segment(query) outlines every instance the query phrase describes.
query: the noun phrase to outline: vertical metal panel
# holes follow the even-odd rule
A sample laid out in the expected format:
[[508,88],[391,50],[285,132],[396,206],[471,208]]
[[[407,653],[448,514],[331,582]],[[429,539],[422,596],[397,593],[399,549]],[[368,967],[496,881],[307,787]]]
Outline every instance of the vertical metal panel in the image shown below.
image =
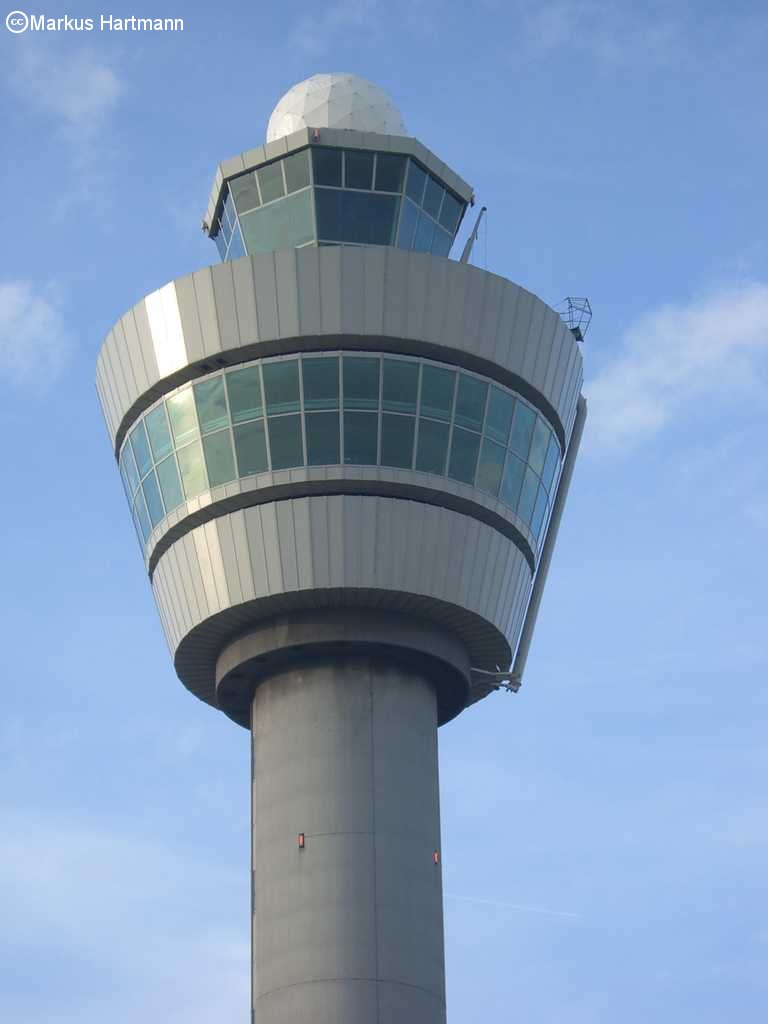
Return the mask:
[[365,302],[363,264],[359,251],[352,247],[341,247],[341,314],[342,332],[346,334],[358,335],[363,333],[365,324],[364,307]]
[[[157,379],[157,364],[152,349],[148,323],[146,317],[146,307],[140,304],[119,320],[119,324],[123,334],[123,343],[132,365],[137,393],[141,393],[149,389]],[[145,345],[148,351],[148,357],[145,361],[143,349]],[[139,329],[139,322],[142,326],[143,334],[142,339]],[[148,369],[147,363],[151,363],[151,373]]]
[[344,555],[344,508],[345,500],[340,494],[327,497],[328,535],[327,539],[330,577],[330,586],[343,586],[346,569]]
[[474,267],[470,267],[467,275],[462,314],[459,320],[464,345],[471,351],[485,358],[491,357],[492,349],[491,339],[486,337],[480,329],[483,322],[484,312],[486,274]]
[[341,298],[341,247],[330,246],[320,250],[321,255],[319,265],[321,311],[322,315],[322,331],[324,335],[340,334],[342,321]]
[[310,525],[310,539],[312,559],[312,570],[316,588],[327,588],[331,582],[329,533],[328,524],[328,496],[318,496],[312,502],[308,502]]
[[243,594],[243,601],[252,600],[256,595],[253,576],[252,565],[249,549],[245,518],[245,512],[241,510],[229,516],[232,532],[234,551],[234,557],[238,568],[238,572]]
[[507,285],[503,290],[501,308],[499,317],[493,358],[502,365],[508,364],[511,348],[511,340],[517,316],[517,311],[522,289],[513,285]]
[[279,593],[285,589],[280,547],[280,539],[277,521],[277,507],[273,504],[257,506],[258,519],[260,520],[263,537],[267,577],[267,592],[271,594]]
[[307,589],[315,586],[313,568],[309,504],[305,501],[295,501],[291,502],[294,528],[294,538],[296,550],[297,576],[297,588],[302,589]]
[[424,309],[424,331],[426,337],[443,337],[447,313],[447,297],[450,285],[450,272],[451,264],[449,260],[435,260],[432,264],[429,295],[425,296]]
[[414,338],[422,336],[424,319],[425,296],[428,292],[429,269],[430,257],[421,253],[407,252],[408,266],[408,276],[405,288],[405,324],[404,333],[406,337]]
[[368,247],[363,249],[364,291],[365,299],[363,313],[363,322],[361,333],[377,336],[384,333],[384,304],[386,251],[385,247]]
[[244,510],[245,528],[248,546],[250,566],[252,575],[255,596],[260,597],[269,593],[269,581],[263,531],[258,506]]
[[212,276],[212,268],[209,267],[197,272],[193,275],[197,307],[200,323],[204,355],[208,356],[216,354],[222,351]]
[[233,530],[235,516],[223,516],[214,521],[218,533],[219,555],[227,587],[229,603],[234,605],[242,603],[247,600],[241,580],[238,562],[236,557]]
[[544,322],[544,307],[542,303],[535,301],[532,305],[531,319],[527,334],[527,339],[524,357],[521,366],[521,374],[527,381],[533,381],[534,371],[541,345]]
[[296,549],[295,530],[292,501],[283,501],[275,505],[276,515],[275,519],[279,546],[281,574],[281,587],[285,590],[299,590],[298,562]]
[[237,347],[242,343],[237,318],[237,309],[232,270],[232,261],[226,261],[213,267],[211,271],[211,280],[216,310],[219,335],[219,348],[211,351],[226,350]]
[[231,262],[232,276],[240,340],[242,345],[248,345],[258,341],[258,325],[255,296],[252,281],[252,265],[250,259],[240,259]]
[[196,293],[194,275],[189,275],[176,281],[176,291],[180,317],[187,355],[189,363],[194,363],[204,359],[205,353]]
[[408,278],[410,271],[409,254],[404,254],[394,249],[387,249],[385,256],[385,282],[383,319],[384,327],[383,334],[391,336],[406,336],[406,319],[405,298],[407,294]]
[[279,334],[283,337],[294,337],[300,334],[299,318],[299,301],[297,287],[297,270],[296,266],[298,250],[292,249],[274,253],[277,287]]
[[319,263],[319,248],[309,247],[297,251],[297,261],[296,265],[297,281],[299,333],[303,335],[316,335],[321,333],[321,305]]

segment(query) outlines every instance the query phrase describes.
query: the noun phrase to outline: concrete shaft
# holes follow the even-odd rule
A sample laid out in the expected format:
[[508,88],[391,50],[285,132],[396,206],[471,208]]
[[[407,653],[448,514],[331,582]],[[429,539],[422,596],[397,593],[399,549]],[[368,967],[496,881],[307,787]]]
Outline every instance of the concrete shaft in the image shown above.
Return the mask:
[[437,710],[434,686],[418,666],[374,652],[318,650],[311,658],[277,669],[257,686],[252,704],[253,782],[253,1004],[255,1024],[445,1024],[445,1006],[441,867],[435,862],[440,838],[437,742]]

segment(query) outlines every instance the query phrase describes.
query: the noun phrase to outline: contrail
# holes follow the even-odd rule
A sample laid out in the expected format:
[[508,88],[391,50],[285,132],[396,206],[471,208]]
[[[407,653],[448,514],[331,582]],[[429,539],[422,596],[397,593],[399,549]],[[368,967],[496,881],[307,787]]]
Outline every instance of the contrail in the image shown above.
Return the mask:
[[563,917],[574,919],[578,919],[581,915],[577,913],[518,904],[510,902],[464,896],[446,893],[445,898],[466,902],[486,905],[548,915]]

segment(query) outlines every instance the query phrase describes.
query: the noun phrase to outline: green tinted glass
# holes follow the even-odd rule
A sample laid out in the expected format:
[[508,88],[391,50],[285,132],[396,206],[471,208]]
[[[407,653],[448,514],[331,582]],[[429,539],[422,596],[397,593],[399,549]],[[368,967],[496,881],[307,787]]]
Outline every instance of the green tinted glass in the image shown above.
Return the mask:
[[247,253],[268,252],[297,247],[315,239],[311,194],[311,190],[307,189],[293,194],[278,202],[241,216],[240,224]]
[[340,429],[338,412],[307,413],[305,420],[307,451],[307,465],[338,465],[340,461]]
[[191,444],[179,449],[177,453],[178,464],[185,496],[188,500],[207,489],[207,481],[202,449],[200,442],[196,441]]
[[515,407],[510,446],[515,452],[527,461],[531,438],[535,424],[536,416],[532,409],[519,400],[515,402]]
[[544,487],[540,486],[538,492],[532,518],[531,527],[533,533],[538,541],[542,529],[547,507],[547,496]]
[[227,388],[232,419],[234,423],[255,418],[262,414],[262,399],[259,366],[252,366],[244,369],[226,374]]
[[272,470],[276,470],[298,466],[304,463],[302,443],[301,417],[297,415],[270,417],[268,421],[271,459]]
[[495,387],[491,387],[485,429],[486,434],[505,445],[508,441],[514,406],[514,400],[511,395]]
[[525,471],[525,464],[512,454],[508,455],[502,483],[501,500],[511,509],[516,510]]
[[344,416],[344,464],[377,464],[378,417],[377,413],[347,412]]
[[413,457],[413,450],[415,423],[415,418],[411,416],[396,415],[384,413],[382,417],[381,453],[380,465],[404,468],[411,468]]
[[544,485],[550,493],[559,461],[560,453],[559,445],[556,438],[553,433],[550,439],[549,446],[542,475]]
[[257,170],[257,174],[263,203],[268,203],[283,196],[284,192],[281,161],[277,161]]
[[177,446],[182,445],[196,436],[198,431],[192,388],[186,388],[167,400],[166,405],[174,438]]
[[144,476],[152,466],[152,457],[147,439],[143,422],[140,421],[130,435],[130,441],[138,470],[140,476]]
[[172,451],[173,445],[168,426],[164,404],[163,403],[145,417],[145,424],[155,462],[159,461]]
[[264,421],[260,419],[233,427],[238,467],[238,476],[244,476],[265,472],[268,468],[268,464]]
[[337,358],[304,358],[302,362],[302,369],[304,404],[306,410],[337,409],[339,404],[339,362]]
[[156,477],[153,470],[144,480],[142,486],[151,523],[153,527],[164,517],[164,509]]
[[517,511],[520,518],[528,524],[531,520],[539,485],[538,479],[529,466],[526,470]]
[[128,442],[124,445],[120,460],[120,468],[123,475],[124,483],[130,499],[133,495],[139,483],[139,476],[130,442]]
[[415,468],[421,471],[444,475],[445,468],[449,434],[449,424],[425,419],[420,419],[418,441]]
[[480,430],[482,426],[485,407],[485,402],[488,385],[480,380],[462,374],[459,378],[459,382],[457,394],[455,420],[457,424],[471,429]]
[[229,430],[225,429],[208,435],[202,438],[209,483],[212,488],[230,481],[235,478],[235,466]]
[[479,488],[497,496],[501,482],[506,452],[504,447],[485,437],[482,445],[478,467],[476,485]]
[[200,429],[203,434],[219,429],[227,425],[229,421],[226,403],[223,377],[215,377],[193,385]]
[[541,417],[537,417],[536,424],[533,433],[532,441],[528,461],[537,474],[541,474],[544,466],[549,442],[550,434],[549,429]]
[[290,193],[297,191],[309,185],[309,172],[308,151],[304,150],[286,157],[283,162],[284,167],[287,190]]
[[134,507],[135,516],[138,523],[140,532],[144,541],[146,542],[151,531],[151,526],[143,494],[140,488],[136,495]]
[[253,171],[229,181],[229,185],[238,213],[242,213],[257,207],[261,204],[255,178]]
[[453,371],[424,365],[422,370],[420,415],[443,420],[450,420],[452,412],[455,380],[456,375]]
[[480,435],[455,427],[453,431],[449,464],[448,475],[454,479],[469,484],[473,484],[480,441]]
[[263,369],[264,387],[268,413],[273,414],[298,411],[300,406],[299,395],[299,377],[297,360],[292,360],[264,364]]
[[170,456],[158,464],[156,470],[166,510],[170,512],[183,502],[183,495],[174,456]]
[[379,360],[374,358],[343,357],[344,405],[346,409],[378,409],[379,401]]
[[417,399],[419,371],[418,363],[401,360],[383,359],[383,366],[382,403],[383,409],[391,411],[408,412],[415,412]]

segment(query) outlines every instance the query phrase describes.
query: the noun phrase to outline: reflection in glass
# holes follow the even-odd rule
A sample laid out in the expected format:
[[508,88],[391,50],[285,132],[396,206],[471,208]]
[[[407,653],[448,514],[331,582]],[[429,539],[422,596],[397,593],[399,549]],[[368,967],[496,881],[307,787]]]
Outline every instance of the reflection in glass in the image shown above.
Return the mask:
[[448,424],[420,418],[415,468],[420,471],[444,475],[445,467],[450,429]]
[[518,505],[518,516],[526,522],[530,522],[533,511],[538,489],[539,483],[538,479],[534,472],[528,467],[525,472],[520,498]]
[[271,461],[272,469],[277,470],[302,465],[304,461],[303,452],[301,426],[301,417],[297,415],[269,417],[268,421]]
[[335,412],[308,413],[305,418],[306,422],[307,465],[338,465],[340,461],[339,413]]
[[432,218],[437,219],[441,204],[444,190],[437,180],[430,175],[428,178],[423,203],[423,208]]
[[426,172],[419,167],[413,160],[409,161],[408,174],[406,188],[406,193],[417,205],[421,205],[427,178]]
[[401,360],[383,359],[383,383],[382,406],[385,410],[401,412],[416,412],[419,370],[419,363]]
[[536,416],[532,409],[519,400],[515,404],[515,410],[510,445],[513,451],[520,455],[526,462],[535,423]]
[[267,471],[268,465],[264,421],[260,419],[255,421],[248,422],[234,427],[234,434],[239,476],[246,476]]
[[478,467],[476,485],[480,489],[490,492],[494,497],[498,495],[505,461],[506,449],[492,440],[485,438],[483,442]]
[[485,431],[491,437],[505,445],[508,441],[513,412],[514,402],[512,396],[496,387],[491,386]]
[[151,531],[151,527],[145,501],[141,489],[139,489],[136,495],[135,504],[136,517],[138,521],[143,540],[146,542]]
[[128,492],[129,498],[133,495],[139,483],[139,477],[132,449],[130,443],[126,443],[123,448],[120,461],[120,468],[123,475],[124,484]]
[[226,374],[227,388],[232,419],[235,423],[254,418],[262,414],[262,401],[260,375],[260,368],[256,365]]
[[423,211],[419,216],[419,218],[413,247],[415,251],[428,253],[431,252],[435,230],[435,224]]
[[462,374],[459,378],[459,384],[457,394],[455,420],[457,424],[479,431],[482,427],[485,407],[485,402],[488,385],[480,380]]
[[409,200],[404,199],[398,238],[398,247],[409,250],[413,248],[414,237],[419,215],[417,208]]
[[227,425],[229,421],[226,403],[223,377],[218,376],[198,383],[194,385],[194,390],[199,426],[203,434],[219,429]]
[[142,486],[152,527],[156,526],[164,516],[164,509],[154,470],[144,480]]
[[229,187],[234,199],[236,210],[240,213],[246,212],[259,206],[260,200],[254,172],[250,172],[229,181]]
[[378,413],[344,412],[344,464],[368,464],[375,465],[377,461],[378,445]]
[[258,169],[257,174],[261,194],[262,202],[265,204],[282,197],[284,194],[284,190],[281,161],[276,161]]
[[525,471],[525,464],[515,456],[510,454],[507,459],[507,463],[504,474],[502,486],[501,499],[506,505],[513,509],[516,509],[522,485],[523,478]]
[[130,438],[131,444],[140,476],[144,476],[152,466],[152,458],[145,431],[144,423],[141,420],[131,433]]
[[196,441],[191,444],[179,449],[177,453],[178,464],[185,496],[188,500],[208,488],[202,450],[200,442]]
[[174,456],[169,456],[157,465],[157,474],[163,499],[167,512],[171,511],[183,502],[183,495]]
[[541,474],[546,457],[550,434],[549,429],[541,418],[537,418],[536,424],[534,429],[530,452],[528,461],[537,474]]
[[413,457],[413,450],[415,423],[415,418],[411,416],[396,415],[384,413],[382,417],[381,458],[381,465],[403,468],[411,468]]
[[268,414],[274,414],[298,411],[300,406],[298,360],[290,360],[264,364],[263,369],[264,388]]
[[267,252],[297,247],[311,241],[315,238],[312,213],[311,190],[305,189],[269,206],[244,215],[239,219],[248,253]]
[[344,395],[344,405],[346,409],[378,409],[379,401],[379,360],[375,358],[357,357],[344,357],[342,361],[343,365]]
[[452,413],[456,372],[445,369],[429,366],[425,364],[422,368],[421,397],[420,414],[438,419],[449,420]]
[[239,227],[235,227],[227,255],[227,260],[234,260],[245,256],[246,252]]
[[560,450],[556,438],[553,433],[550,438],[549,446],[542,475],[543,482],[548,492],[551,492],[552,485],[557,467],[559,462]]
[[547,497],[546,492],[543,486],[539,486],[538,493],[532,517],[531,525],[531,529],[534,536],[538,540],[546,512],[547,504]]
[[288,193],[296,192],[310,184],[308,154],[308,150],[303,150],[286,157],[283,161],[287,190]]
[[302,360],[302,369],[304,405],[307,410],[336,409],[339,404],[339,367],[338,358],[306,358]]
[[218,486],[230,481],[236,476],[235,467],[229,430],[225,429],[208,435],[203,438],[203,446],[210,487]]
[[454,427],[452,438],[448,476],[456,480],[470,484],[473,484],[480,441],[480,435],[462,429],[458,427]]
[[145,416],[145,423],[155,463],[172,451],[173,444],[168,426],[164,405],[161,404]]
[[373,177],[374,153],[369,151],[345,151],[345,176],[344,183],[346,188],[371,190]]
[[174,438],[177,446],[182,445],[197,435],[197,422],[195,412],[193,394],[191,388],[186,388],[168,399],[166,404]]

